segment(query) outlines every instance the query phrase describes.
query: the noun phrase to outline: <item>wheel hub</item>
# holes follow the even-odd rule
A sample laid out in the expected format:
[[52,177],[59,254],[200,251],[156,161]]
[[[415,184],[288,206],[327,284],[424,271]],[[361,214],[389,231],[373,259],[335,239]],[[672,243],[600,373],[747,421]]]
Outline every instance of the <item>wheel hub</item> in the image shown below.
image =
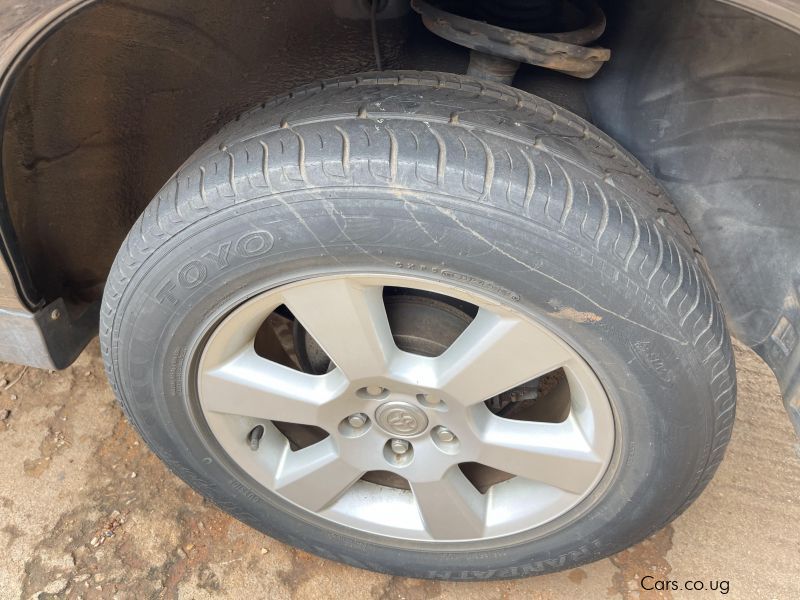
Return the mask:
[[375,421],[382,429],[392,436],[403,437],[414,437],[425,431],[429,421],[427,416],[423,410],[409,403],[401,401],[389,401],[379,406],[375,412]]

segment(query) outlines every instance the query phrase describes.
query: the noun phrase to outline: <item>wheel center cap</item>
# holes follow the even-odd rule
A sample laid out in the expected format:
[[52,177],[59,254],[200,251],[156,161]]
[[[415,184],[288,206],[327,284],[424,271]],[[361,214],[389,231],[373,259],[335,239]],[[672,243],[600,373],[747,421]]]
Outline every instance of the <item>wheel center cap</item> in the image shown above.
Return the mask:
[[400,401],[390,401],[379,406],[375,413],[375,420],[382,429],[394,436],[403,437],[412,437],[424,431],[428,424],[428,418],[423,410],[409,403]]

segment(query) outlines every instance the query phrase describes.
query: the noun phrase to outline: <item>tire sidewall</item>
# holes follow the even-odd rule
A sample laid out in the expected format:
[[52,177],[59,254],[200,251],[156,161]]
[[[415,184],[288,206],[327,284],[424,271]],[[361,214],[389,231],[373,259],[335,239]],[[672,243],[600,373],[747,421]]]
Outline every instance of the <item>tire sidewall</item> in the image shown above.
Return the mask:
[[[395,190],[331,188],[265,196],[209,214],[173,237],[139,266],[119,304],[110,337],[113,375],[128,415],[159,456],[182,478],[225,510],[273,537],[323,556],[370,569],[418,577],[460,579],[521,576],[552,571],[593,560],[640,540],[669,520],[691,494],[707,462],[713,430],[712,415],[702,399],[711,396],[709,368],[669,312],[620,269],[560,233],[498,209],[446,196]],[[441,281],[513,306],[550,328],[576,350],[597,374],[611,400],[617,428],[616,450],[608,475],[588,498],[566,515],[536,530],[483,543],[448,544],[446,553],[422,544],[352,532],[296,507],[262,489],[233,464],[214,440],[198,411],[192,383],[195,351],[214,324],[253,294],[304,278],[338,272],[410,275]]]

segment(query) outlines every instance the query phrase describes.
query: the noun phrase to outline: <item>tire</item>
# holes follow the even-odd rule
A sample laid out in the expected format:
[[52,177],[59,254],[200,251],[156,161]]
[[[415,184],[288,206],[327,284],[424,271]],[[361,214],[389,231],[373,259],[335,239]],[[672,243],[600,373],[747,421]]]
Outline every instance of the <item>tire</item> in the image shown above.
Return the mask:
[[[101,344],[109,379],[129,419],[156,454],[181,478],[230,514],[273,537],[318,555],[359,567],[405,576],[463,580],[521,577],[569,568],[618,552],[669,523],[699,495],[721,462],[735,415],[735,373],[732,351],[720,306],[697,246],[684,221],[654,179],[624,150],[585,121],[544,100],[508,87],[450,74],[391,72],[342,78],[304,87],[244,114],[201,147],[168,182],[138,220],[117,256],[107,282],[101,319]],[[198,354],[214,326],[256,293],[315,276],[366,272],[443,282],[527,315],[575,350],[603,386],[613,414],[613,446],[604,475],[584,498],[567,512],[529,530],[487,539],[436,543],[394,538],[349,528],[296,507],[250,478],[211,435],[197,398]]]

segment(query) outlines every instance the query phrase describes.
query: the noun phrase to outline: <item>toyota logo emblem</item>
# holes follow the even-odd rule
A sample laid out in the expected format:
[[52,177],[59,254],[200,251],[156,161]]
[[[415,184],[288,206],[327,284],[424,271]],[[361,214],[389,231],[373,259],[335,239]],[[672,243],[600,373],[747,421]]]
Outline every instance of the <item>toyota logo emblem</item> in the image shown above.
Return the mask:
[[424,411],[418,407],[406,402],[395,401],[385,403],[378,408],[375,414],[376,422],[386,431],[391,435],[405,437],[411,437],[423,432],[428,427],[428,419]]

